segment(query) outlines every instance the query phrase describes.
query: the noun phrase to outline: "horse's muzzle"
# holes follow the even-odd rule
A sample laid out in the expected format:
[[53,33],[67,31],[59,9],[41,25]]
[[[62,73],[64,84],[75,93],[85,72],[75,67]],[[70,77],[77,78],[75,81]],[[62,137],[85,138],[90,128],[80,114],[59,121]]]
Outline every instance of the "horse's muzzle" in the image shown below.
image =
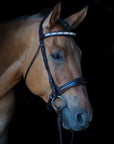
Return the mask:
[[65,108],[62,113],[62,121],[63,119],[62,123],[64,128],[68,130],[77,131],[81,131],[86,129],[86,127],[87,129],[89,125],[92,120],[92,113],[87,112],[85,109],[79,108],[78,108],[74,110],[70,110],[67,108]]

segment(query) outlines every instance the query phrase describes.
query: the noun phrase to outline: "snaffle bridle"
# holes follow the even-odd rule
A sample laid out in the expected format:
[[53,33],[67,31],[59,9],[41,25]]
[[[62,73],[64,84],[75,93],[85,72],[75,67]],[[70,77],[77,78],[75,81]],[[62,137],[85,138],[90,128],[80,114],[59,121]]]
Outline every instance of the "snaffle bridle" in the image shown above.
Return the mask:
[[[39,38],[40,44],[30,64],[25,74],[25,81],[26,81],[28,73],[34,61],[38,54],[40,47],[41,49],[41,50],[43,58],[44,63],[48,76],[50,87],[52,90],[52,94],[51,92],[47,107],[49,111],[52,107],[56,112],[57,110],[58,116],[58,126],[60,138],[60,144],[62,144],[62,140],[61,127],[61,120],[62,118],[61,113],[62,111],[67,105],[65,98],[62,96],[61,95],[67,90],[72,87],[75,87],[81,85],[85,85],[86,83],[86,81],[81,77],[76,78],[70,81],[59,87],[58,87],[53,79],[49,66],[48,61],[46,54],[44,42],[44,38],[56,36],[74,36],[77,34],[73,32],[72,32],[69,26],[63,19],[60,18],[56,21],[60,24],[67,30],[65,31],[57,31],[45,33],[43,33],[43,23],[46,17],[44,18],[43,19],[40,24],[39,31]],[[54,106],[54,101],[58,98],[65,102],[64,103],[61,107],[58,107],[58,108]]]

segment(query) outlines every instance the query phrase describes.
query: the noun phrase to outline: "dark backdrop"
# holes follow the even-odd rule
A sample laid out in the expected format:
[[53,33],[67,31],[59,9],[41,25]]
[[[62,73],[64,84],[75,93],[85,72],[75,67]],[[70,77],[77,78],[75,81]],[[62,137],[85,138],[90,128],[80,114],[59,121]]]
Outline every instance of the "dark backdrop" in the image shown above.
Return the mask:
[[[76,40],[78,44],[81,48],[83,52],[82,63],[83,74],[85,78],[88,82],[87,84],[87,88],[89,96],[93,109],[94,113],[93,120],[89,128],[82,132],[75,133],[74,144],[81,144],[85,143],[92,144],[93,142],[98,143],[103,143],[104,140],[109,143],[110,138],[108,136],[109,128],[111,128],[111,116],[109,112],[111,108],[110,106],[111,100],[111,91],[112,69],[112,63],[114,59],[114,41],[112,41],[111,34],[112,30],[111,26],[112,22],[112,5],[110,0],[72,0],[68,1],[62,0],[62,17],[64,18],[82,9],[85,5],[89,5],[88,15],[85,19],[76,30],[77,34]],[[46,104],[39,98],[33,95],[26,87],[24,81],[22,81],[17,85],[15,86],[16,100],[16,104],[13,118],[10,124],[9,129],[9,144],[15,143],[16,144],[20,143],[23,144],[29,143],[36,144],[42,144],[47,143],[54,144],[58,144],[58,137],[56,119],[56,114],[53,112],[48,112],[46,109]],[[57,0],[29,1],[22,1],[19,0],[10,2],[2,1],[0,5],[0,21],[4,21],[11,20],[20,16],[34,14],[39,12],[42,8],[47,7],[53,8],[58,1]],[[63,130],[63,137],[65,144],[69,144],[69,142],[71,135],[67,130]]]

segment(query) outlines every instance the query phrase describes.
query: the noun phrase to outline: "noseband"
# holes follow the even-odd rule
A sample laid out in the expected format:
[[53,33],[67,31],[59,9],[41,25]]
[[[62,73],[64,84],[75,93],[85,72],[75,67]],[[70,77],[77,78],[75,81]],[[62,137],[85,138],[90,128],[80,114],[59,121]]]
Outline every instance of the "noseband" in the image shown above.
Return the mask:
[[[56,36],[74,36],[77,34],[73,32],[72,33],[70,27],[68,25],[63,19],[59,18],[57,22],[61,24],[67,31],[57,31],[45,33],[43,33],[43,23],[45,19],[45,18],[41,21],[39,29],[39,38],[40,44],[30,64],[26,72],[25,77],[25,82],[27,77],[27,76],[30,69],[34,61],[37,56],[39,50],[41,47],[41,50],[42,54],[45,67],[48,74],[49,84],[50,82],[50,87],[52,90],[52,94],[51,92],[50,97],[48,103],[48,109],[52,108],[51,107],[55,110],[60,114],[61,110],[62,111],[64,107],[66,107],[67,104],[65,98],[62,96],[61,95],[67,90],[72,87],[76,87],[77,86],[86,84],[86,81],[81,77],[76,78],[70,81],[59,87],[58,87],[54,81],[49,67],[48,60],[46,54],[44,42],[44,38]],[[54,102],[57,98],[61,99],[63,102],[64,100],[64,102],[63,106],[57,108],[54,106]],[[59,121],[59,125],[60,125],[61,117],[60,115],[58,117]],[[60,139],[60,144],[62,144],[62,138],[61,138]],[[60,138],[61,136],[61,135],[60,133]],[[61,133],[61,130],[60,132]]]

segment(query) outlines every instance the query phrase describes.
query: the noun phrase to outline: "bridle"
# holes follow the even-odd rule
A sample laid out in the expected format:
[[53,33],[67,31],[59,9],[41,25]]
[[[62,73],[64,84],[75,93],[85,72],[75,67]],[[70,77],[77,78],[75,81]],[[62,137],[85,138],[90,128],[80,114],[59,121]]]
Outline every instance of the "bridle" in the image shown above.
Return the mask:
[[[53,79],[49,66],[48,61],[46,54],[44,42],[44,38],[56,36],[74,36],[77,34],[73,32],[72,32],[69,26],[63,19],[60,18],[56,21],[59,23],[68,31],[57,31],[45,33],[43,33],[43,23],[46,17],[41,21],[39,29],[39,38],[40,44],[30,64],[26,72],[25,77],[25,82],[27,77],[27,76],[30,69],[34,61],[38,54],[40,47],[41,49],[41,50],[43,58],[44,63],[48,76],[50,87],[52,90],[52,94],[51,92],[50,97],[48,101],[48,105],[47,106],[49,111],[52,108],[57,111],[58,115],[58,126],[60,137],[60,144],[62,144],[62,140],[61,127],[61,117],[62,119],[61,113],[62,111],[67,105],[65,98],[62,96],[61,95],[67,90],[72,87],[75,87],[81,85],[85,85],[86,83],[86,81],[81,77],[76,78],[70,81],[59,87],[58,87]],[[61,107],[58,107],[58,108],[54,106],[54,101],[58,98],[65,102],[64,103]]]

